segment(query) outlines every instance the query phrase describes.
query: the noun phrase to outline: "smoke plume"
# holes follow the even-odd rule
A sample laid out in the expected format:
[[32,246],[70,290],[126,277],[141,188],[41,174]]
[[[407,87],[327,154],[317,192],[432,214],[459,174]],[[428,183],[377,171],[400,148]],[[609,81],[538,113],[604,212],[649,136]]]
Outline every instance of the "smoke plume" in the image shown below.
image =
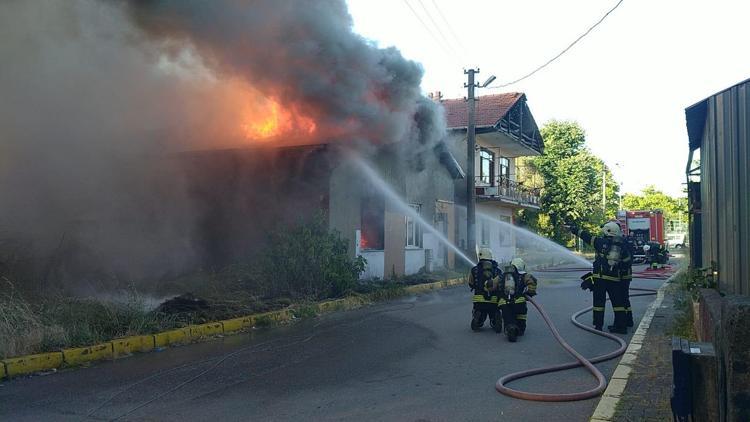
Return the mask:
[[[194,244],[196,212],[190,205],[179,153],[187,150],[298,143],[347,142],[370,148],[395,144],[417,169],[442,136],[445,128],[439,108],[420,95],[421,65],[405,59],[395,48],[382,49],[352,32],[352,21],[343,0],[300,1],[284,0],[232,1],[217,2],[193,0],[120,2],[89,0],[33,2],[11,0],[0,3],[0,151],[0,239],[24,239],[22,243],[52,264],[38,265],[42,280],[70,278],[91,283],[104,277],[127,278],[150,277],[178,272],[200,261]],[[9,265],[11,252],[0,255],[0,272]]]

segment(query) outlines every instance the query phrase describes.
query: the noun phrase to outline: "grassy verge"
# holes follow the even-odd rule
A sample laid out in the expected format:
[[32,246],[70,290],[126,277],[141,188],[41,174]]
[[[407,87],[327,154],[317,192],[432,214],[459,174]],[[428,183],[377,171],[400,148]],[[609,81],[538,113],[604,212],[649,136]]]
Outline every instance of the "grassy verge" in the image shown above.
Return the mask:
[[[309,318],[317,316],[316,300],[308,298],[291,299],[287,298],[263,299],[237,291],[222,295],[214,293],[207,301],[207,306],[202,309],[176,313],[165,313],[153,307],[151,299],[135,290],[130,290],[116,300],[107,300],[58,296],[41,298],[30,301],[14,290],[0,295],[0,358],[4,358],[96,344],[125,336],[150,334],[185,326],[291,307],[295,318]],[[449,273],[437,275],[421,275],[389,281],[380,281],[361,283],[342,297],[360,297],[365,303],[391,300],[405,295],[407,286],[445,280]],[[275,324],[270,318],[259,318],[256,323],[259,328]]]

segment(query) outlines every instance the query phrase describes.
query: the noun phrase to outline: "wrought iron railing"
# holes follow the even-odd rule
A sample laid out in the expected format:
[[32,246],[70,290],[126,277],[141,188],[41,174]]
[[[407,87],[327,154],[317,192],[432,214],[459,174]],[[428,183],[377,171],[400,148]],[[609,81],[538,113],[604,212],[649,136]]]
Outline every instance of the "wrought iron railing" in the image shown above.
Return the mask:
[[490,179],[486,177],[476,177],[477,197],[487,198],[508,199],[524,204],[539,206],[539,200],[540,194],[539,189],[528,188],[521,183],[517,182],[506,177],[496,177],[490,184]]

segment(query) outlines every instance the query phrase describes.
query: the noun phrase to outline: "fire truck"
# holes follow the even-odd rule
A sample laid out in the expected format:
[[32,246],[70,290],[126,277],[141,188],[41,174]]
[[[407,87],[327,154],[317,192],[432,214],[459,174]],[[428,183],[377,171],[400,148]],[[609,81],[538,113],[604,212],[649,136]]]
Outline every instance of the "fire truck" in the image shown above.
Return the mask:
[[640,211],[631,211],[619,210],[617,216],[624,236],[629,239],[635,250],[636,257],[644,256],[643,246],[650,242],[655,242],[663,245],[665,241],[664,217],[662,210]]

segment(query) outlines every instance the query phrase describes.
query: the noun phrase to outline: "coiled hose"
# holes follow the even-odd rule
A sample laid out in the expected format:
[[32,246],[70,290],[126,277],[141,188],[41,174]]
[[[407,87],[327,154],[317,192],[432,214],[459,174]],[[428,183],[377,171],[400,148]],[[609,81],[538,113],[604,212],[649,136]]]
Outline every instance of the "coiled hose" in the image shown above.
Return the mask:
[[[592,310],[591,306],[578,311],[571,316],[571,321],[576,327],[617,342],[619,346],[615,351],[589,359],[585,358],[568,344],[561,336],[544,309],[533,299],[533,298],[526,296],[527,300],[531,302],[540,314],[555,338],[568,353],[575,357],[576,361],[512,373],[504,376],[497,381],[495,387],[499,393],[512,397],[525,400],[551,402],[575,401],[588,399],[599,396],[606,389],[607,381],[603,374],[593,364],[613,359],[623,354],[627,347],[626,342],[620,337],[597,330],[581,323],[576,319],[581,315]],[[507,384],[515,380],[541,374],[550,373],[573,368],[583,366],[598,380],[598,385],[592,389],[580,392],[570,393],[538,393],[522,391],[508,387]],[[631,297],[656,295],[656,290],[643,288],[631,288],[630,291],[640,291],[644,293],[630,294]]]

